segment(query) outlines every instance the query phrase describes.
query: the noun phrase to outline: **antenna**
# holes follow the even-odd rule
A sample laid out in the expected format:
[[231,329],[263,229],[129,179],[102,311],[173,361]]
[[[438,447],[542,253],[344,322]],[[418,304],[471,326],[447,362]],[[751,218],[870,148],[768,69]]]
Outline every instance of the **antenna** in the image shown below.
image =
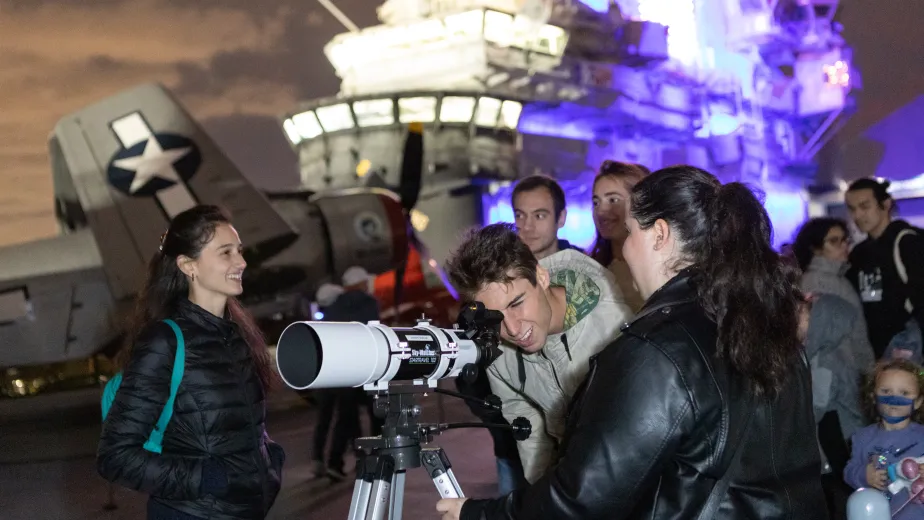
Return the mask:
[[335,6],[331,0],[318,0],[319,3],[326,9],[351,32],[356,33],[360,32],[360,28],[340,10]]

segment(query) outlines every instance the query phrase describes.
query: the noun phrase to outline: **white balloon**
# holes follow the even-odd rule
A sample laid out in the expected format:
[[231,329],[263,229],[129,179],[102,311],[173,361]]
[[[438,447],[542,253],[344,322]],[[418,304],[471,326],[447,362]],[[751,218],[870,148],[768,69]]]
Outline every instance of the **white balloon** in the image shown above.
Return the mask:
[[875,489],[869,488],[861,488],[850,495],[847,504],[847,520],[891,520],[891,515],[890,505],[884,494]]

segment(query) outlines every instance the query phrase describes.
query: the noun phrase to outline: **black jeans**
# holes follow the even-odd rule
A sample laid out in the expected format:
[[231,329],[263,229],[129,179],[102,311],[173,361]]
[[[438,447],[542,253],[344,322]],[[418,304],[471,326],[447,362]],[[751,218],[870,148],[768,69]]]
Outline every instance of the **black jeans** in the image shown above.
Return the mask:
[[[324,389],[318,391],[319,414],[314,436],[314,446],[313,457],[315,461],[324,461],[324,450],[333,423],[333,437],[327,459],[328,468],[343,472],[344,456],[348,447],[360,433],[359,412],[360,403],[355,389],[351,388],[344,389]],[[334,416],[335,410],[337,416],[334,424]]]

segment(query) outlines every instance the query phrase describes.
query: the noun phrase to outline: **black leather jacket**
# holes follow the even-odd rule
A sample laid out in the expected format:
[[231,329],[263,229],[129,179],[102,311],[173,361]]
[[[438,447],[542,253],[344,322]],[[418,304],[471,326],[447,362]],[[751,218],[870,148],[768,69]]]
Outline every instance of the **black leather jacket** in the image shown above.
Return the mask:
[[[727,491],[718,495],[718,513],[700,519],[822,520],[828,517],[820,480],[821,465],[817,446],[809,367],[801,359],[794,362],[788,382],[774,401],[750,399],[742,378],[716,357],[717,327],[697,302],[695,289],[688,274],[680,274],[655,293],[621,336],[593,359],[583,392],[576,395],[561,460],[536,483],[497,500],[468,500],[463,507],[461,519],[598,519],[697,520],[717,483],[731,464],[736,444],[741,451],[739,464],[732,467]],[[741,437],[750,411],[754,411],[742,443],[735,442]]]
[[[155,511],[165,511],[164,506],[192,518],[213,519],[263,519],[280,490],[280,477],[284,456],[283,449],[266,435],[264,393],[247,345],[233,322],[215,316],[183,298],[172,317],[183,331],[186,348],[186,359],[184,375],[175,400],[173,416],[165,432],[161,454],[152,453],[143,448],[168,398],[171,377],[176,351],[176,338],[172,329],[163,322],[153,323],[142,332],[135,344],[111,409],[102,429],[97,458],[98,471],[107,480],[147,493],[156,504]],[[208,468],[215,468],[228,482],[213,493],[203,489],[203,471],[208,461]]]

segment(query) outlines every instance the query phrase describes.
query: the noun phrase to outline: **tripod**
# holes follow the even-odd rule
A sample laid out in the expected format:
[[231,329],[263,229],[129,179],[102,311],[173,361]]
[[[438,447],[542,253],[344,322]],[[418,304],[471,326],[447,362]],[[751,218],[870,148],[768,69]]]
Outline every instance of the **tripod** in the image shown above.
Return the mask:
[[[401,520],[402,516],[406,470],[421,467],[426,470],[442,498],[465,498],[452,470],[450,462],[442,447],[421,448],[420,442],[431,443],[433,435],[452,428],[481,427],[511,429],[517,441],[528,437],[532,427],[525,418],[519,417],[513,421],[513,425],[473,423],[441,424],[419,424],[417,418],[421,412],[420,406],[416,404],[414,394],[431,390],[428,386],[416,385],[392,385],[386,394],[378,394],[376,402],[376,411],[385,410],[385,423],[381,436],[360,438],[355,441],[356,450],[361,452],[356,465],[356,476],[348,520],[384,520],[387,506],[389,520]],[[484,401],[443,389],[432,389],[437,392],[468,400],[473,400],[486,407],[499,409],[498,399]]]

